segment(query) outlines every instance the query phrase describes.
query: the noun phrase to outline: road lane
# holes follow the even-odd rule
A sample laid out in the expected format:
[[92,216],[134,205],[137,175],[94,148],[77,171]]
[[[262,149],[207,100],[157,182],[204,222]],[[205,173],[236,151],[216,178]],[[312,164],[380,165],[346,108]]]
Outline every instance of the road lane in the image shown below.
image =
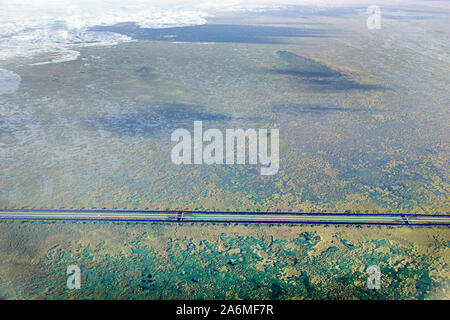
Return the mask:
[[353,214],[337,213],[333,214],[315,213],[266,213],[244,212],[212,212],[190,211],[142,211],[136,210],[132,211],[114,210],[52,210],[30,209],[0,209],[0,220],[56,220],[79,221],[133,221],[156,222],[189,222],[234,223],[252,223],[325,224],[353,224],[360,225],[369,224],[392,225],[443,225],[450,226],[450,215],[426,215],[404,214]]

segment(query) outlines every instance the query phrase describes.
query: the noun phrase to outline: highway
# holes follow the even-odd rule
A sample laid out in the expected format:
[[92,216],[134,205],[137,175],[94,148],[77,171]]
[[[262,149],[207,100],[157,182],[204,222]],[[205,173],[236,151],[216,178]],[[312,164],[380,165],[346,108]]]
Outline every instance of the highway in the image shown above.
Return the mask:
[[194,211],[161,211],[139,210],[75,210],[33,209],[0,209],[0,220],[43,221],[123,221],[146,222],[160,222],[193,223],[197,222],[210,223],[257,223],[280,224],[341,224],[364,225],[399,225],[422,226],[450,226],[450,215],[428,215],[406,214],[374,214],[324,213],[289,213],[267,212],[216,212]]

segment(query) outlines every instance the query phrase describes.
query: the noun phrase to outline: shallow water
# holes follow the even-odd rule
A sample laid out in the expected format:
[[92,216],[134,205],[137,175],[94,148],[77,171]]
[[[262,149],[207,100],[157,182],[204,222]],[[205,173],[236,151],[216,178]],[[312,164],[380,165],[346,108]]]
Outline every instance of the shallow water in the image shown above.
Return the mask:
[[[365,27],[365,16],[343,8],[338,15],[297,10],[288,16],[265,12],[215,20],[205,26],[159,30],[114,26],[140,40],[111,46],[72,47],[81,54],[73,61],[31,66],[28,58],[1,61],[6,71],[0,77],[0,132],[0,208],[84,208],[285,211],[448,213],[448,90],[449,76],[446,20],[431,12],[421,13],[434,16],[434,25],[415,17],[384,19],[381,32],[369,32]],[[448,296],[448,233],[446,228],[414,229],[320,227],[148,225],[13,223],[0,223],[0,296],[7,298],[186,298],[344,298],[419,298]],[[177,128],[193,129],[193,121],[202,119],[204,128],[278,128],[280,132],[280,170],[275,176],[260,176],[259,165],[174,165],[170,159],[170,134]],[[388,287],[379,292],[365,292],[365,266],[374,263],[382,265]],[[77,293],[65,290],[65,269],[69,263],[81,264],[88,289]],[[256,22],[263,20],[265,27],[244,26],[246,21]],[[45,55],[36,61],[49,61],[53,57]],[[305,25],[312,36],[304,36]]]

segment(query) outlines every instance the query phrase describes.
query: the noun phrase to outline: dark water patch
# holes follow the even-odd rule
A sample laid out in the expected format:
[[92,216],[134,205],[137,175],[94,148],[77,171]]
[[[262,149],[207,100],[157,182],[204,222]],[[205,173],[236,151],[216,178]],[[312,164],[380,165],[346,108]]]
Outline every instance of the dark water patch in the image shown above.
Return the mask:
[[338,77],[343,76],[343,74],[323,64],[313,60],[293,53],[288,51],[280,50],[276,52],[276,56],[279,60],[282,71],[286,71],[290,72],[294,75],[298,75],[306,77]]
[[298,27],[299,26],[323,26],[326,24],[322,22],[313,22],[307,21],[309,22],[301,21],[278,21],[260,22],[252,21],[251,24],[254,25],[294,25]]
[[378,85],[361,83],[343,78],[340,78],[331,80],[309,79],[305,80],[311,84],[319,86],[318,90],[339,91],[352,90],[375,91],[379,91],[390,90],[389,88],[384,86]]
[[316,86],[320,90],[338,91],[343,90],[363,90],[367,91],[374,90],[387,90],[388,88],[383,86],[363,83],[361,83],[351,79],[348,75],[344,73],[329,67],[321,63],[305,57],[286,51],[277,51],[275,55],[278,63],[278,68],[261,68],[260,71],[266,73],[285,76],[289,76],[295,79],[295,81]]
[[285,75],[308,79],[311,78],[313,79],[317,77],[329,78],[334,77],[340,77],[340,75],[335,73],[327,72],[320,72],[312,70],[300,69],[302,70],[294,69],[274,69],[262,68],[261,70],[264,72],[274,74]]
[[209,121],[222,121],[231,120],[232,118],[230,115],[205,112],[204,107],[198,106],[189,105],[181,104],[164,104],[156,106],[155,111],[166,119],[171,120],[188,120],[192,121],[196,120]]
[[340,107],[319,105],[307,104],[286,104],[284,105],[276,105],[272,107],[273,111],[274,112],[280,115],[291,116],[302,114],[325,114],[337,112],[355,112],[368,111],[364,109],[352,108],[344,108]]
[[22,116],[17,116],[17,118],[14,116],[8,116],[0,115],[0,135],[11,135],[18,131],[19,131],[23,130],[25,125],[27,124],[27,120],[22,118],[20,117]]
[[276,299],[283,295],[283,290],[281,286],[280,285],[276,283],[272,283],[269,292],[269,298],[272,299]]
[[113,26],[98,26],[89,29],[92,31],[112,32],[126,35],[138,40],[145,40],[187,42],[213,42],[236,43],[280,44],[287,43],[287,39],[276,39],[289,37],[302,38],[318,38],[331,36],[330,34],[322,29],[316,28],[300,28],[253,25],[239,25],[209,24],[193,26],[165,28],[156,29],[142,28],[133,23],[121,23]]
[[141,66],[135,69],[135,73],[139,75],[141,78],[146,79],[155,79],[158,77],[158,73],[157,72],[154,68],[144,65]]
[[421,300],[425,299],[429,293],[435,285],[432,280],[428,273],[423,273],[421,277],[417,280],[416,284],[416,288],[418,295],[418,299]]
[[204,110],[204,107],[191,105],[172,103],[174,104],[163,104],[151,105],[127,112],[128,113],[110,114],[102,115],[95,119],[85,121],[85,125],[91,129],[108,131],[121,136],[169,136],[176,128],[185,128],[189,130],[193,127],[193,121],[228,121],[233,118],[229,115],[218,113],[211,113]]

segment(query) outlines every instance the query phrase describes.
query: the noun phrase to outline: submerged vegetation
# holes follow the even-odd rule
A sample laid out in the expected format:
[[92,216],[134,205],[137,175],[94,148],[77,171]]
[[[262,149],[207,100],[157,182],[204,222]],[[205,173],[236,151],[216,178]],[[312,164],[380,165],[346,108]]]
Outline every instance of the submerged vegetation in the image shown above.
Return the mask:
[[[91,299],[269,299],[422,299],[426,298],[449,299],[448,240],[450,236],[448,228],[367,227],[307,226],[207,225],[80,223],[36,223],[4,222],[0,224],[0,290],[4,298]],[[66,287],[66,267],[72,264],[80,265],[82,275],[82,290],[69,291]],[[365,269],[370,265],[378,265],[381,270],[381,290],[368,290],[366,284],[368,276]]]

